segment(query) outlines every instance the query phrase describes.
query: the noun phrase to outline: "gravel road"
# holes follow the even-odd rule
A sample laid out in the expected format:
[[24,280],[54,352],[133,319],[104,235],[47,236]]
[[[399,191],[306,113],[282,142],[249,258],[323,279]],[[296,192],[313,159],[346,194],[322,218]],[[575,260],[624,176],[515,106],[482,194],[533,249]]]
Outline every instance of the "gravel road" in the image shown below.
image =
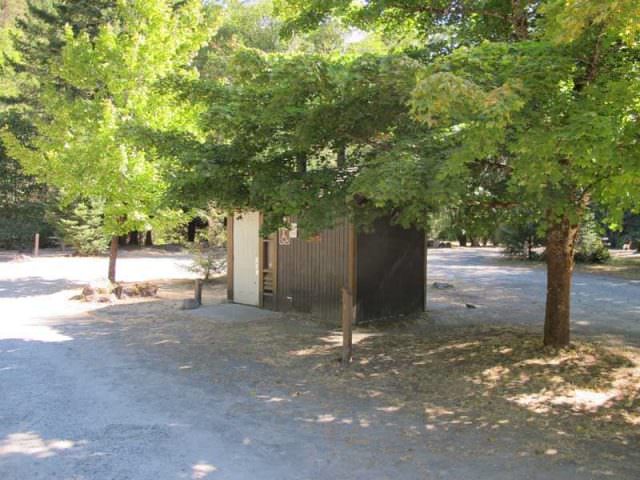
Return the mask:
[[[543,326],[544,317],[546,282],[546,272],[543,264],[530,264],[505,260],[496,248],[465,248],[461,249],[435,249],[429,251],[429,308],[434,319],[443,324],[483,322],[534,325]],[[640,336],[640,280],[628,280],[578,271],[574,273],[572,296],[572,328],[575,333],[588,335],[615,335],[635,340]],[[434,282],[451,284],[453,288],[438,289],[433,287]],[[466,304],[472,305],[478,308],[468,308]]]
[[[102,306],[69,301],[70,296],[85,283],[101,279],[106,269],[106,260],[52,256],[18,261],[0,258],[0,479],[137,480],[191,479],[272,480],[337,479],[486,480],[609,478],[612,470],[596,465],[581,466],[541,456],[515,457],[510,437],[487,448],[486,437],[469,430],[464,434],[425,431],[423,416],[398,414],[391,419],[372,399],[353,400],[324,394],[321,387],[287,385],[287,373],[257,359],[235,354],[233,345],[218,345],[198,332],[216,333],[216,324],[168,316],[169,301],[105,308],[111,312],[100,316]],[[443,323],[490,321],[541,324],[543,304],[544,271],[501,263],[493,250],[434,251],[430,255],[430,281],[451,282],[455,288],[429,291],[434,320]],[[640,334],[640,284],[587,275],[576,276],[574,321],[585,333]],[[186,278],[189,257],[178,254],[130,254],[120,260],[120,275],[123,280]],[[219,310],[236,322],[252,316],[244,311]],[[637,466],[629,465],[618,478],[637,478]],[[306,388],[300,401],[292,401],[289,388]],[[133,316],[145,311],[143,321],[134,323]],[[477,309],[466,308],[465,303],[477,304]]]

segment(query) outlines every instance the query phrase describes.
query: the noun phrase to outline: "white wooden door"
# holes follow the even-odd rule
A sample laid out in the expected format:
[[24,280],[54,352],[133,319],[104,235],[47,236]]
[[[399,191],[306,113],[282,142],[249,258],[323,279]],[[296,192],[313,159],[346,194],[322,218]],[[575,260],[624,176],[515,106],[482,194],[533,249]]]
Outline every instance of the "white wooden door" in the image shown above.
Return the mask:
[[257,306],[260,304],[259,299],[259,247],[261,242],[259,237],[260,221],[260,216],[258,212],[247,212],[234,216],[233,233],[233,259],[234,263],[233,276],[233,290],[234,302],[242,304]]

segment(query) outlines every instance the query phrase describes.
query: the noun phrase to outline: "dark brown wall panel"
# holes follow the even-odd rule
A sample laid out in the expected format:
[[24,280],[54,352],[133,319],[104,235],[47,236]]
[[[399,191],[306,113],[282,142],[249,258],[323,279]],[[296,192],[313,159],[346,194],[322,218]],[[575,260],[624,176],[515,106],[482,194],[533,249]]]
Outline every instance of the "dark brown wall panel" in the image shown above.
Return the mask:
[[390,225],[388,221],[378,220],[371,233],[359,233],[357,240],[357,309],[358,321],[369,320],[393,315],[413,313],[424,309],[425,276],[425,246],[424,233],[414,229],[404,229],[399,226]]

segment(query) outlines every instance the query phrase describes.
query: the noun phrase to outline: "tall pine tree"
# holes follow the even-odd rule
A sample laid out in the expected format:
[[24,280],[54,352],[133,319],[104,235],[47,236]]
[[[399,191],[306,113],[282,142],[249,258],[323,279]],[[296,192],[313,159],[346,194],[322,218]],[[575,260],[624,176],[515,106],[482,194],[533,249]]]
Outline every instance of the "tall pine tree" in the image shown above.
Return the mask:
[[[17,160],[9,155],[0,140],[0,248],[18,249],[27,247],[31,244],[34,233],[39,232],[45,244],[53,233],[53,227],[47,220],[46,213],[54,200],[54,196],[49,189],[24,172]],[[25,111],[25,105],[21,105],[16,96],[18,85],[25,76],[16,73],[14,68],[17,55],[12,40],[16,31],[15,24],[19,17],[27,11],[27,0],[0,0],[0,94],[5,100],[0,106],[0,129],[7,128],[14,132],[22,138],[27,138],[31,130]]]

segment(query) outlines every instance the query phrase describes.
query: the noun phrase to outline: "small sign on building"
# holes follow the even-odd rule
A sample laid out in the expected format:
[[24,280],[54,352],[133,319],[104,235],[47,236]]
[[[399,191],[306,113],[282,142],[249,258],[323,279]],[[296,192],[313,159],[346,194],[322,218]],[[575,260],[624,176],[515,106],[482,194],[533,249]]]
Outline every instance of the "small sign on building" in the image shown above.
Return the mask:
[[286,246],[290,245],[291,241],[291,238],[289,229],[285,228],[279,228],[278,233],[279,246]]

